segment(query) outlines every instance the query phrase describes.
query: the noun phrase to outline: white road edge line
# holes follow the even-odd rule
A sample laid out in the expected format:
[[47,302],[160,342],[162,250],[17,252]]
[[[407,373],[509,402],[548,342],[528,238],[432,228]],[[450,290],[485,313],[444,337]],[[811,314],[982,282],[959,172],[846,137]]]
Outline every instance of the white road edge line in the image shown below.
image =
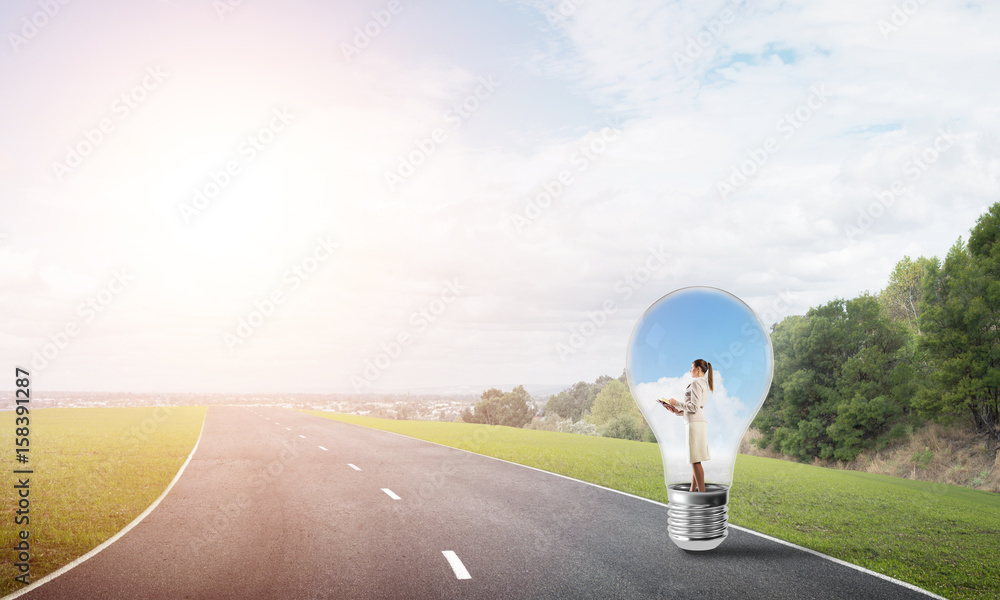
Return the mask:
[[[944,597],[914,585],[819,552],[808,548],[730,523],[728,526],[805,552],[863,573],[888,581],[938,600],[949,600]],[[530,466],[434,442],[398,433],[341,421],[336,421],[344,424],[353,425],[385,433],[444,447],[455,450],[537,471],[606,490],[647,502],[666,508],[668,504],[622,491]],[[312,415],[322,419],[331,420],[318,415]]]
[[173,479],[158,498],[132,521],[116,534],[96,547],[71,562],[26,586],[4,597],[0,600],[12,600],[50,581],[74,568],[100,552],[116,541],[137,525],[159,505],[182,475],[199,446],[209,408],[206,406],[205,415],[199,435],[193,448]]
[[361,469],[355,465],[350,463],[348,463],[348,466],[357,471],[361,471]]
[[389,489],[387,488],[381,488],[381,490],[394,500],[400,500],[401,498]]
[[460,559],[454,551],[446,550],[441,552],[442,553],[455,573],[457,579],[461,580],[464,579],[471,579],[471,576]]
[[328,449],[322,446],[318,446],[321,450],[328,451]]

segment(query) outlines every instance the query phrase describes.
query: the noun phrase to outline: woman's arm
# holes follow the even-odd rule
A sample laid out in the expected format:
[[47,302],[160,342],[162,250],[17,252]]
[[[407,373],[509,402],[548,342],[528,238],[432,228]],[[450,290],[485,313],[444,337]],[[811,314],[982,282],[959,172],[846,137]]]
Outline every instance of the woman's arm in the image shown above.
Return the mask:
[[699,409],[703,408],[706,402],[709,392],[707,381],[701,377],[700,379],[696,380],[692,388],[692,403],[697,405]]

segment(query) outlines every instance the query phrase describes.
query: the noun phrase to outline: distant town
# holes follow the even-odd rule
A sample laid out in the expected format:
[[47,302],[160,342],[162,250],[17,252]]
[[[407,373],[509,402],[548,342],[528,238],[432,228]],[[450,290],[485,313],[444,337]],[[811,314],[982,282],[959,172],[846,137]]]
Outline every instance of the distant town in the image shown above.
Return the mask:
[[[45,392],[31,398],[31,408],[135,407],[140,406],[222,405],[261,406],[328,411],[393,419],[444,421],[457,421],[465,409],[472,408],[480,398],[480,394],[469,393],[455,394],[353,394],[349,393],[309,394],[165,393],[60,392]],[[6,410],[14,406],[12,392],[0,392],[0,407]],[[543,406],[547,396],[535,399],[536,408]]]

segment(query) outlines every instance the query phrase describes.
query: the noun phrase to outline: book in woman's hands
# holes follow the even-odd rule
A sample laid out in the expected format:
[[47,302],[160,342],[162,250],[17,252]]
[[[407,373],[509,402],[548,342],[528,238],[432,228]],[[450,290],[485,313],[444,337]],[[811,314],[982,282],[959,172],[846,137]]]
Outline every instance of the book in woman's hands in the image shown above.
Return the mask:
[[658,401],[660,403],[666,408],[672,412],[676,414],[680,412],[677,408],[661,397]]

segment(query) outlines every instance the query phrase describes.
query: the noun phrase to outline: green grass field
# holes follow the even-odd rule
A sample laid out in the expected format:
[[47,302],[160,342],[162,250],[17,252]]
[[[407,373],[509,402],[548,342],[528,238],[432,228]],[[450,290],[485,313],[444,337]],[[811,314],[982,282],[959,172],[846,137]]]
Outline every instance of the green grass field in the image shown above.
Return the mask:
[[13,579],[18,573],[13,564],[15,537],[22,527],[11,522],[17,505],[13,487],[16,481],[11,469],[27,466],[36,472],[30,476],[30,522],[27,527],[31,544],[31,582],[36,580],[87,552],[122,529],[160,496],[185,460],[196,442],[205,414],[205,407],[172,407],[158,410],[151,408],[33,409],[30,414],[30,463],[15,466],[13,435],[15,426],[13,410],[0,413],[8,475],[0,495],[5,524],[0,530],[0,546],[4,555],[0,565],[0,596],[24,587]]
[[[995,600],[1000,594],[1000,495],[965,488],[849,471],[828,469],[778,460],[740,455],[736,463],[730,506],[731,522],[826,554],[919,586],[947,598]],[[547,470],[663,502],[667,501],[659,452],[655,444],[571,434],[458,423],[402,421],[308,411],[319,416],[403,434]]]

